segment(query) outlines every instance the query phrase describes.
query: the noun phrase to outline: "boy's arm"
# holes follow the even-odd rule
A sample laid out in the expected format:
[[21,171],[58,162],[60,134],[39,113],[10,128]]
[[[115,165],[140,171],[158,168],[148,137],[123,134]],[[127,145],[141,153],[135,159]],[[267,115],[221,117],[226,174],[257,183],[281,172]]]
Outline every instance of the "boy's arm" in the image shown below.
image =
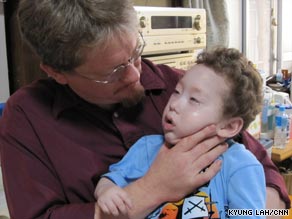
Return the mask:
[[266,181],[267,191],[267,208],[281,208],[283,207],[290,208],[290,201],[285,183],[277,168],[271,160],[266,151],[264,147],[246,131],[241,133],[242,141],[241,141],[246,147],[246,148],[252,152],[261,163],[264,168]]
[[[228,202],[228,206],[230,210],[235,209],[249,209],[253,210],[252,219],[262,219],[266,217],[255,214],[255,210],[265,209],[266,205],[266,197],[265,180],[263,168],[260,164],[255,164],[247,160],[243,159],[243,164],[239,164],[240,168],[235,169],[235,171],[231,172],[230,177],[228,181],[227,192]],[[230,219],[238,219],[242,218],[242,215],[230,215]]]

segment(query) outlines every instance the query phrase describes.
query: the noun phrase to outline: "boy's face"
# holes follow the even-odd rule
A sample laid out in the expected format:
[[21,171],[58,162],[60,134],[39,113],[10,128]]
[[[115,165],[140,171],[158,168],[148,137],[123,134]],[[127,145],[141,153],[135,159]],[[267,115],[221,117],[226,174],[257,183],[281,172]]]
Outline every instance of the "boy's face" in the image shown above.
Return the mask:
[[219,124],[223,119],[222,113],[223,99],[228,93],[229,89],[223,77],[219,76],[211,69],[202,64],[198,64],[188,71],[186,73],[179,82],[176,87],[175,91],[170,98],[163,114],[162,123],[166,141],[171,144],[176,144],[181,138],[194,133],[208,125],[213,124]]

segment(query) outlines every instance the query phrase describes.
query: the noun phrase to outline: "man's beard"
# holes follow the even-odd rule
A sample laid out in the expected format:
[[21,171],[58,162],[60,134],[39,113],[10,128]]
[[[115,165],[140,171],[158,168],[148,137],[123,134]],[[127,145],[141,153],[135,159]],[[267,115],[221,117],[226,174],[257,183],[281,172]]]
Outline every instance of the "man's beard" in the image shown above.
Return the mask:
[[123,104],[121,105],[127,108],[131,107],[139,103],[145,96],[145,91],[143,86],[141,85],[137,87],[130,96],[122,100],[121,104]]

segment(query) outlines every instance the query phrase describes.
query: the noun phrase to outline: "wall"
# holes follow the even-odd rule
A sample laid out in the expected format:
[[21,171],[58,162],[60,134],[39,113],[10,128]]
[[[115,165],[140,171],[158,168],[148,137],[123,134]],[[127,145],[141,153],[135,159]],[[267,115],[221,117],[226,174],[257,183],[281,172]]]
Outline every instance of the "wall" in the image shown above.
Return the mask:
[[242,50],[242,31],[241,27],[242,23],[242,17],[241,0],[226,0],[226,2],[230,19],[229,20],[230,24],[229,25],[229,47],[238,48],[236,49]]
[[9,91],[8,72],[7,62],[6,45],[5,29],[4,20],[4,15],[3,4],[5,4],[5,3],[0,1],[0,84],[0,103],[5,102],[9,96]]

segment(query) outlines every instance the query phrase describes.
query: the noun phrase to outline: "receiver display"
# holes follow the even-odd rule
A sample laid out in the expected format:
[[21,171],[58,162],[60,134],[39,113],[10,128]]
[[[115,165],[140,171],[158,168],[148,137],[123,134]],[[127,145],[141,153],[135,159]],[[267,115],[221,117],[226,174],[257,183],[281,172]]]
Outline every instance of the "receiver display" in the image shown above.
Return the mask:
[[151,23],[152,29],[169,29],[186,28],[192,28],[192,17],[188,16],[151,16]]

